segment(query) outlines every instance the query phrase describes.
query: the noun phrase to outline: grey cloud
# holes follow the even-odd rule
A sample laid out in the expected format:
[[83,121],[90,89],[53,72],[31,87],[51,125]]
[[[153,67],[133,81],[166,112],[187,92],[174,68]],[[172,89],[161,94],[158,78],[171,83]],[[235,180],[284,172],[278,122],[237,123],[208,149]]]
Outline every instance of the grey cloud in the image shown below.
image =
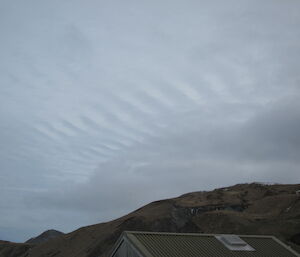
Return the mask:
[[[0,4],[1,57],[0,65],[0,190],[5,197],[0,200],[0,228],[12,239],[21,240],[16,231],[20,231],[23,239],[42,229],[55,228],[67,231],[82,225],[117,217],[149,201],[182,193],[255,180],[271,182],[294,182],[299,180],[297,168],[299,163],[299,62],[300,46],[298,2],[293,0],[285,1],[270,0],[266,1],[231,0],[224,5],[219,1],[142,1],[116,2],[90,1],[84,4],[80,1],[9,1],[3,0]],[[68,219],[71,212],[74,220]],[[25,220],[29,226],[22,226]]]

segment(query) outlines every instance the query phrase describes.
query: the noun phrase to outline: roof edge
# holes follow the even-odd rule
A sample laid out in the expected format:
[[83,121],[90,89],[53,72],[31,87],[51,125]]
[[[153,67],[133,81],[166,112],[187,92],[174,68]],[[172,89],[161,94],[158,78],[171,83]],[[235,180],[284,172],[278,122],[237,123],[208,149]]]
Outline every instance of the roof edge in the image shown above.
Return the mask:
[[133,248],[138,252],[140,256],[149,257],[154,257],[148,250],[134,235],[130,233],[126,233],[125,236],[129,242],[131,242]]
[[294,254],[298,257],[300,257],[300,254],[297,252],[290,246],[286,244],[274,236],[272,236],[273,240],[275,241],[283,247]]
[[[140,231],[125,231],[122,233],[133,234],[145,234],[164,235],[180,235],[199,236],[210,236],[214,237],[217,235],[225,235],[227,234],[221,233],[212,234],[210,233],[185,233],[167,232],[158,232]],[[240,237],[257,238],[276,238],[272,235],[246,235],[234,234]],[[233,234],[229,234],[227,235],[232,235]]]
[[117,240],[112,248],[112,249],[108,256],[111,257],[113,256],[115,252],[116,252],[123,241],[125,239],[123,239],[125,235],[125,231],[124,230]]
[[108,256],[111,257],[113,257],[116,252],[124,241],[128,241],[132,244],[131,245],[138,254],[138,255],[146,257],[153,257],[149,251],[140,243],[138,239],[134,237],[132,231],[123,231],[121,235],[120,235],[118,239],[115,243],[111,251]]

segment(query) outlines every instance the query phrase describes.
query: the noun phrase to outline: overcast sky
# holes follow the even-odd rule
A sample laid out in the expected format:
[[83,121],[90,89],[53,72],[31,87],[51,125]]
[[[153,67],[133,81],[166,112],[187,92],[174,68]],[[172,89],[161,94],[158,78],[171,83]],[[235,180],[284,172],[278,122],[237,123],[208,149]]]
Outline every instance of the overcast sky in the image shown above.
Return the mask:
[[0,240],[23,241],[51,228],[69,232],[81,226],[107,221],[129,212],[151,201],[174,196],[193,191],[208,190],[218,187],[254,181],[273,183],[300,183],[300,2],[296,0],[214,0],[112,1],[90,0],[0,0]]

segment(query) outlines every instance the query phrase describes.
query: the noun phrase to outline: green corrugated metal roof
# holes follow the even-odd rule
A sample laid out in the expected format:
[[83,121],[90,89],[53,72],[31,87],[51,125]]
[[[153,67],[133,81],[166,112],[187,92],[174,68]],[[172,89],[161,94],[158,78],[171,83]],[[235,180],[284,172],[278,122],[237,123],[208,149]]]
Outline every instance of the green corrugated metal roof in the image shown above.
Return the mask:
[[215,235],[199,234],[188,234],[166,233],[138,232],[124,232],[124,236],[128,239],[141,254],[146,257],[294,257],[299,255],[274,237],[268,236],[240,236],[242,239],[255,249],[255,251],[232,251],[226,248],[220,241],[215,238]]

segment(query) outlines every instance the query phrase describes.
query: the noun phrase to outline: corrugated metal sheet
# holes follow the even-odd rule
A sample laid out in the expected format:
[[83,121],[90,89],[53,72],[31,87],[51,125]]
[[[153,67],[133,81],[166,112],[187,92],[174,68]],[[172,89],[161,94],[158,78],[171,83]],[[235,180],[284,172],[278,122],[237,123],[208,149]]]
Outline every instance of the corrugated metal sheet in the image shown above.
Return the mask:
[[288,249],[275,239],[271,237],[251,236],[241,236],[242,239],[255,249],[255,251],[232,251],[228,249],[212,235],[190,234],[155,233],[141,232],[126,232],[129,240],[138,248],[143,255],[148,257],[152,256],[153,257],[291,257],[300,256]]

